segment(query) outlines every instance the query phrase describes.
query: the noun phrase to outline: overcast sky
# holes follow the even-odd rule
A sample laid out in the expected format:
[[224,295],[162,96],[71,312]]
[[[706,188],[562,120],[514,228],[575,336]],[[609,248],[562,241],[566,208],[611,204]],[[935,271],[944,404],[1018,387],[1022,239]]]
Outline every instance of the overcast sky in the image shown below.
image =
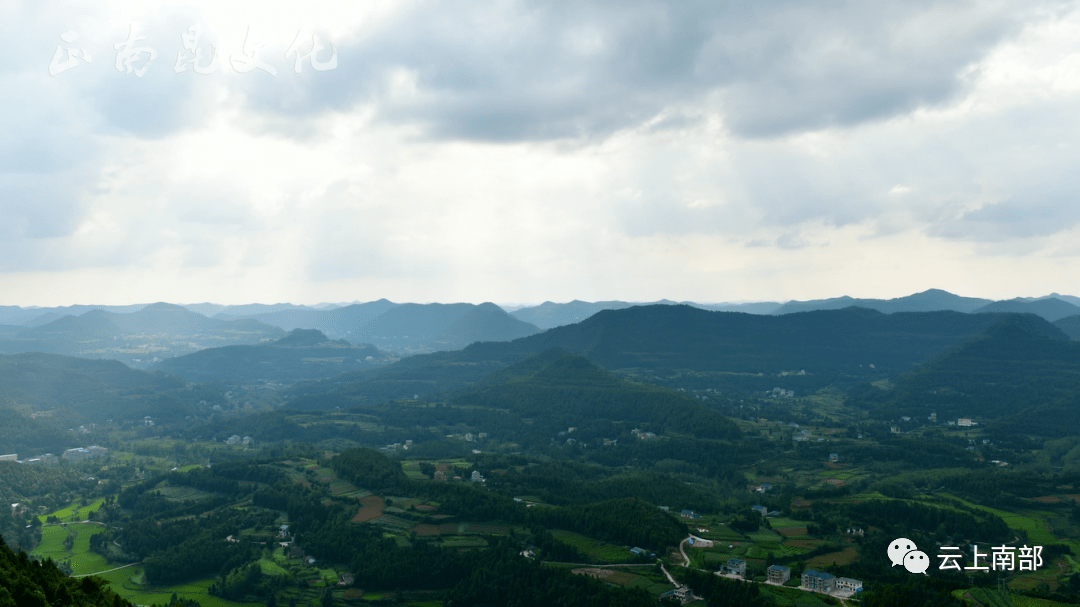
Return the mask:
[[909,0],[898,2],[672,2],[373,2],[40,2],[0,0],[0,30],[7,50],[0,56],[0,305],[369,301],[534,303],[583,299],[731,301],[900,296],[934,287],[992,299],[1080,292],[1080,12],[1076,2]]

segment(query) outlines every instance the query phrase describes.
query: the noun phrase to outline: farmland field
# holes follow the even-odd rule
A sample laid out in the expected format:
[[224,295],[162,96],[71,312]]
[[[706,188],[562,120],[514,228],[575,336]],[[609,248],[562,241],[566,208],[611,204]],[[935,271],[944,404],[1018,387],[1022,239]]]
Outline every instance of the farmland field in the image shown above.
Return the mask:
[[352,522],[365,522],[375,520],[381,516],[385,507],[385,503],[382,497],[376,496],[369,496],[358,499],[361,507],[355,516],[353,517]]
[[596,540],[576,533],[559,530],[552,530],[552,535],[558,540],[566,544],[573,546],[593,559],[608,562],[627,562],[634,559],[634,555],[624,548]]

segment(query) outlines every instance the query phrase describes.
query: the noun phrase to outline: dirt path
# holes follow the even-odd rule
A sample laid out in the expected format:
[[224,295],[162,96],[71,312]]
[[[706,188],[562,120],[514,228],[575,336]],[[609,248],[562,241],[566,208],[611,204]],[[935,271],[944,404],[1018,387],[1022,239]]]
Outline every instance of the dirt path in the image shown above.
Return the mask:
[[77,575],[72,575],[73,578],[78,578],[108,573],[141,564],[142,563],[133,563],[103,571]]

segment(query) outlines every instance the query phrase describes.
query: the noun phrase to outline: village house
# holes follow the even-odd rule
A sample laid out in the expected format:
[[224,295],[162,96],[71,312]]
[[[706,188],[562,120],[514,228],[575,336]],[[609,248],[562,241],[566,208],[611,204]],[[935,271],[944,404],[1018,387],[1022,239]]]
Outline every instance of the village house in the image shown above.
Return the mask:
[[685,604],[692,595],[690,589],[686,586],[681,586],[677,588],[660,595],[660,598],[665,598],[674,599]]
[[835,589],[841,591],[848,591],[854,593],[863,591],[863,585],[862,581],[850,578],[842,577],[835,578]]
[[790,568],[778,565],[773,565],[767,568],[767,582],[775,584],[783,584],[790,579]]
[[745,576],[746,570],[746,564],[744,560],[736,558],[732,558],[727,561],[725,567],[727,572],[741,576]]
[[831,574],[808,569],[803,572],[801,579],[801,585],[804,589],[817,591],[827,593],[833,590],[836,577]]

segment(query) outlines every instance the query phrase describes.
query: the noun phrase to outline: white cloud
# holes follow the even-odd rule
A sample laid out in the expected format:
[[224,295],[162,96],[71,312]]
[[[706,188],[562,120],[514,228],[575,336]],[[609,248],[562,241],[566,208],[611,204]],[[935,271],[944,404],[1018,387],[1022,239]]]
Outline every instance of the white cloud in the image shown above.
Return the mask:
[[[830,5],[796,2],[769,5],[697,3],[462,4],[451,7],[421,3],[327,3],[311,8],[295,3],[135,4],[4,5],[0,30],[21,52],[0,59],[0,264],[4,303],[172,301],[312,301],[389,298],[401,301],[531,301],[581,299],[789,299],[839,295],[896,296],[939,285],[969,295],[1006,296],[1065,290],[1060,272],[1080,255],[1069,239],[1080,224],[1076,183],[1080,51],[1072,39],[1080,21],[1074,3],[926,2]],[[226,60],[218,74],[174,73],[181,33],[196,23],[224,57],[238,52],[249,24],[262,31],[279,74],[237,73]],[[300,27],[321,33],[340,53],[337,70],[296,74],[283,52]],[[134,21],[160,54],[142,79],[114,70],[115,49]],[[46,70],[62,31],[76,29],[94,60],[51,78]]]

